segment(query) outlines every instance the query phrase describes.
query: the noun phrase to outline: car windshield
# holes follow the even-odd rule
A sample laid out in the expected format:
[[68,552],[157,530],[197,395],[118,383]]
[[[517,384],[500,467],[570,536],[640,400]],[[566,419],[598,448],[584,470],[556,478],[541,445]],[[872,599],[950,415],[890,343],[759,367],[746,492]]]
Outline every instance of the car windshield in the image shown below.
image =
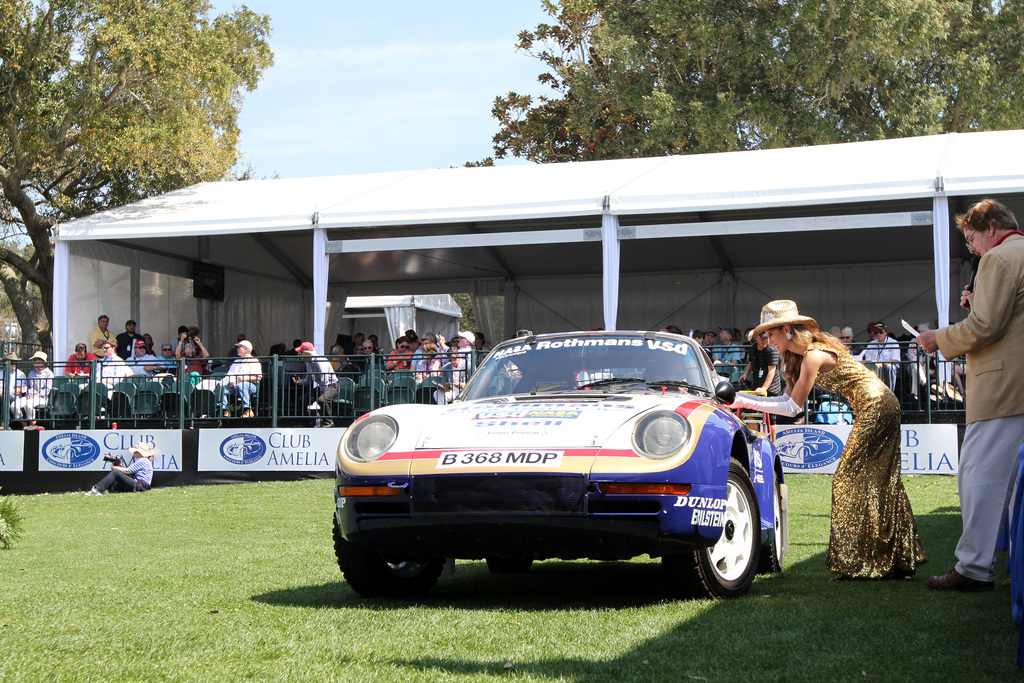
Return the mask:
[[669,335],[646,338],[641,334],[587,334],[578,336],[556,336],[538,339],[531,345],[519,340],[498,346],[478,370],[463,396],[466,401],[515,394],[534,394],[583,390],[611,392],[662,391],[664,386],[672,390],[688,390],[711,394],[701,367],[707,363],[704,355],[687,340]]

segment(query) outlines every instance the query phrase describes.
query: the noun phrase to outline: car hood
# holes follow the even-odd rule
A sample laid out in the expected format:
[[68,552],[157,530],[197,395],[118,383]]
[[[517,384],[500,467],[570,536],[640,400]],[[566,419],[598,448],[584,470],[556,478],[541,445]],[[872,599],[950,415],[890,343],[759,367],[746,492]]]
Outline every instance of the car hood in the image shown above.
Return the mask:
[[601,448],[615,431],[638,416],[654,408],[673,410],[685,402],[695,400],[691,395],[678,394],[670,399],[660,396],[635,395],[631,396],[613,395],[582,398],[567,396],[555,398],[541,397],[508,398],[454,404],[445,408],[422,429],[416,448],[423,449],[529,448]]

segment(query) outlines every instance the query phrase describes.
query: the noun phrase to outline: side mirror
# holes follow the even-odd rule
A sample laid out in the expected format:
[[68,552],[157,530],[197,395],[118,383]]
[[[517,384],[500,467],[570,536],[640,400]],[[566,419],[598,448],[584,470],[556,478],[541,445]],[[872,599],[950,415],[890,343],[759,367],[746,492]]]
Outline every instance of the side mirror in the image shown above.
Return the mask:
[[716,397],[728,404],[730,404],[735,400],[736,394],[736,389],[730,382],[723,380],[716,384],[714,392]]

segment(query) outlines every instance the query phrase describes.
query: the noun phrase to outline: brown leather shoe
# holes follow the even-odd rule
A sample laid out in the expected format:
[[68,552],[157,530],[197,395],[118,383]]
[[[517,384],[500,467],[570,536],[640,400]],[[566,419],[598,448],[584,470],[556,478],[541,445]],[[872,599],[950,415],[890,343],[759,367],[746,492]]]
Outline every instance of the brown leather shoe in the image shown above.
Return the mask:
[[929,588],[935,590],[954,590],[962,592],[979,592],[990,591],[994,589],[994,582],[990,581],[981,581],[970,578],[960,574],[953,568],[946,576],[933,576],[928,579],[926,583]]

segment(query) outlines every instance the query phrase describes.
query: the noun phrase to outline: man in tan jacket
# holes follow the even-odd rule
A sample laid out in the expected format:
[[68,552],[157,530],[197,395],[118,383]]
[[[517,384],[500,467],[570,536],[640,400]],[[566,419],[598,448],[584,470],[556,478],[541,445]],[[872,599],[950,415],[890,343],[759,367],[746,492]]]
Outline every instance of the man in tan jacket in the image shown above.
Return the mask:
[[926,584],[934,590],[984,591],[993,589],[996,545],[1001,523],[1005,518],[1017,471],[1017,454],[1024,440],[1024,333],[1024,238],[1012,213],[997,201],[986,198],[955,219],[971,250],[981,255],[973,293],[965,289],[960,303],[971,312],[965,320],[934,331],[922,332],[917,341],[926,352],[940,351],[948,360],[966,354],[966,432],[961,450],[958,483],[964,529],[956,549],[958,563],[947,575],[931,577]]

